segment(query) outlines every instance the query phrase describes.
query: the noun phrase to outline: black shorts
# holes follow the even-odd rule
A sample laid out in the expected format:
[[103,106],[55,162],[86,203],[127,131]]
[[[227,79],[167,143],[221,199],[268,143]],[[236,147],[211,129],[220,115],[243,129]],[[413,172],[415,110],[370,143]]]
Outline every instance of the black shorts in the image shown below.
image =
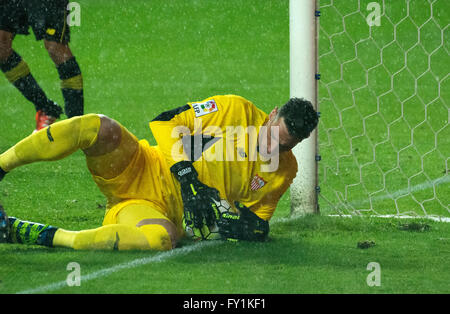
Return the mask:
[[70,32],[67,23],[67,16],[69,12],[67,8],[68,0],[0,0],[0,29],[15,34],[29,34],[29,27],[31,27],[37,40],[45,39],[51,41],[62,43],[68,43],[70,40]]

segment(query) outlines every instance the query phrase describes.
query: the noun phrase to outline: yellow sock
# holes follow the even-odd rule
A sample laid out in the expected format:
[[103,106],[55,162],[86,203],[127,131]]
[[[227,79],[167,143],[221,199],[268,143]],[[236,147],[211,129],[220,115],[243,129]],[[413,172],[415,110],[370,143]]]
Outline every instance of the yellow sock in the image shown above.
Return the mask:
[[74,243],[76,235],[81,231],[72,231],[66,230],[59,228],[55,233],[53,239],[52,246],[56,247],[60,247],[73,248]]
[[62,159],[79,149],[86,149],[95,143],[100,126],[100,117],[94,113],[57,122],[27,137],[5,152],[0,155],[0,166],[4,171],[8,172],[17,167],[37,161],[46,161]]
[[172,248],[171,240],[165,228],[158,225],[147,225],[139,228],[131,226],[119,224],[110,224],[94,229],[78,231],[70,231],[62,229],[58,229],[55,234],[53,240],[53,246],[58,247],[65,247],[72,248],[76,250],[168,250]]
[[146,250],[150,249],[147,239],[143,233],[139,228],[124,225],[114,224],[112,225],[108,225],[93,229],[78,231],[70,231],[59,229],[56,232],[53,241],[53,246],[69,247],[78,250]]

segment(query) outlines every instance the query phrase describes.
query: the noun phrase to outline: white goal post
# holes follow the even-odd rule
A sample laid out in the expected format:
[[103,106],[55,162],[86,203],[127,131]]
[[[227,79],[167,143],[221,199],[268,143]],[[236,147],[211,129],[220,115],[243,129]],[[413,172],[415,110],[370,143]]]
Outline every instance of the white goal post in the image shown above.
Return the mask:
[[[290,54],[290,98],[295,97],[304,98],[312,102],[317,111],[317,83],[316,76],[318,68],[317,53],[316,0],[290,0],[289,7]],[[318,190],[317,169],[317,127],[307,140],[303,141],[292,150],[297,159],[298,163],[298,173],[293,183],[290,188],[291,204],[291,213],[298,214],[314,213],[318,211],[317,188]]]

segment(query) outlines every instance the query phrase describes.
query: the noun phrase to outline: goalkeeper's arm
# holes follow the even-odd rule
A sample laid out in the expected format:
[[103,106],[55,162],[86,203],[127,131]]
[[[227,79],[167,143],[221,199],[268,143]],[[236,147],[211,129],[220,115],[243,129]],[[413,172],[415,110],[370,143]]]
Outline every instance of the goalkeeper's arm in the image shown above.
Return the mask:
[[249,241],[266,241],[269,231],[269,222],[259,217],[247,207],[237,202],[234,203],[239,210],[240,214],[229,212],[222,213],[218,225],[220,234],[224,239],[234,241],[242,240]]

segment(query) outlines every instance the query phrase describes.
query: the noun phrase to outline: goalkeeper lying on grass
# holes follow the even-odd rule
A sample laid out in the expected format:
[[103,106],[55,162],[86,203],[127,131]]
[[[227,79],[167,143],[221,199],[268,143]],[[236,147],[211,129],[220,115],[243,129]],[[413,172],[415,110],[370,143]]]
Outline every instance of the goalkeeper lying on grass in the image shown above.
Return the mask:
[[[20,220],[13,217],[6,217],[5,211],[0,208],[0,242],[32,244],[79,249],[130,250],[140,249],[168,250],[174,248],[178,240],[186,234],[196,239],[219,238],[233,240],[264,241],[269,231],[268,221],[271,217],[281,196],[288,188],[297,172],[297,164],[291,149],[302,140],[308,137],[319,121],[310,102],[296,98],[291,99],[280,110],[276,107],[267,115],[241,96],[215,96],[162,113],[150,122],[150,127],[158,145],[152,146],[145,140],[139,140],[124,127],[114,120],[103,115],[89,114],[58,122],[24,139],[0,155],[0,180],[13,169],[32,162],[57,160],[63,158],[80,149],[84,152],[89,169],[95,182],[107,199],[107,208],[102,226],[95,229],[75,231]],[[227,212],[220,212],[216,204],[221,199],[227,200],[233,205]],[[210,231],[218,229],[219,235],[213,236]]]

